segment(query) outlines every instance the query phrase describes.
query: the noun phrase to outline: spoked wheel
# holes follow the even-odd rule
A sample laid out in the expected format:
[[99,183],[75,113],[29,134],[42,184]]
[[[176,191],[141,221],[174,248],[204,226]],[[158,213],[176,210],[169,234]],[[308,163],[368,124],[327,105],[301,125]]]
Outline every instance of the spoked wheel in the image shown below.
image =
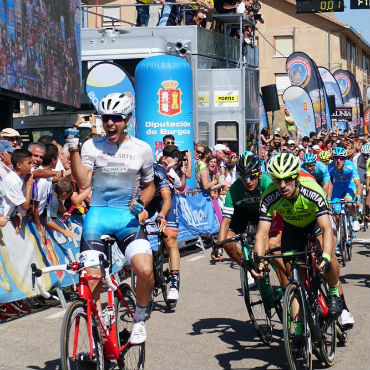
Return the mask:
[[346,251],[347,235],[346,231],[345,222],[343,215],[340,215],[339,224],[339,228],[340,230],[339,235],[340,241],[339,246],[340,244],[341,262],[343,267],[345,267],[346,263],[346,255],[345,257]]
[[138,345],[131,345],[128,343],[134,320],[133,320],[136,304],[136,300],[135,295],[129,285],[125,284],[121,284],[119,288],[124,298],[125,302],[122,301],[115,296],[115,307],[116,321],[117,341],[120,349],[125,346],[125,348],[120,354],[120,359],[116,362],[120,370],[132,370],[136,369],[139,370],[144,368],[145,354],[145,343]]
[[[306,316],[305,307],[301,297],[301,295],[296,285],[290,283],[285,292],[283,304],[283,323],[284,345],[289,367],[290,370],[312,369],[312,348],[310,332]],[[302,326],[300,333],[297,333],[298,324]]]
[[275,270],[271,267],[270,266],[269,281],[270,285],[272,289],[273,295],[273,297],[275,301],[275,311],[281,323],[282,323],[283,319],[283,313],[282,300],[283,294],[278,277]]
[[265,305],[260,294],[259,285],[258,281],[252,284],[252,280],[248,281],[248,277],[247,270],[241,267],[240,270],[240,275],[242,290],[245,302],[250,318],[258,336],[265,345],[270,345],[272,340],[271,310]]
[[[336,321],[329,317],[331,315],[327,314],[327,317],[324,317],[322,313],[319,313],[318,319],[320,328],[322,332],[322,340],[320,344],[320,356],[322,360],[326,366],[333,366],[335,361],[336,343],[337,336],[336,325]],[[318,299],[319,303],[322,301],[326,302],[327,298],[327,284],[322,280],[319,290],[318,295]]]
[[348,261],[351,261],[352,259],[352,248],[353,232],[352,227],[349,223],[351,222],[347,219],[347,229],[346,227],[348,238],[347,236],[346,251]]
[[165,256],[158,251],[153,256],[155,264],[154,269],[155,278],[155,282],[162,291],[163,298],[167,308],[172,309],[176,306],[177,301],[169,300],[168,297],[168,293],[170,285],[170,277],[171,279],[170,273],[169,258]]
[[61,352],[61,370],[78,370],[89,369],[104,370],[104,363],[103,350],[95,322],[93,317],[91,317],[92,323],[92,352],[90,349],[90,344],[88,330],[88,325],[84,302],[81,300],[76,300],[69,304],[64,317],[62,325],[60,346]]

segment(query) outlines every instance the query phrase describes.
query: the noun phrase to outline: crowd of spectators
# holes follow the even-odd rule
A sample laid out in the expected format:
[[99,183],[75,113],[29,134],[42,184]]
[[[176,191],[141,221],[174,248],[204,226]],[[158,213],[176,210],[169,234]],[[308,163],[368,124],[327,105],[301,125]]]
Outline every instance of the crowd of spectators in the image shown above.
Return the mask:
[[[235,13],[243,14],[253,20],[265,23],[259,11],[261,7],[257,0],[138,0],[138,4],[144,4],[136,6],[137,13],[136,26],[143,27],[148,26],[150,17],[150,9],[149,5],[155,3],[159,3],[163,4],[160,11],[157,26],[163,26],[190,25],[197,25],[204,28],[209,28],[212,21],[212,14],[237,14]],[[251,42],[252,30],[250,26],[243,27],[243,38],[245,42],[249,44]],[[188,3],[193,1],[194,5],[182,4],[180,3]],[[237,34],[230,36],[239,37]]]
[[38,141],[22,146],[21,139],[19,132],[11,128],[5,128],[0,133],[0,183],[2,216],[0,214],[0,226],[4,227],[10,219],[16,232],[19,233],[23,218],[34,221],[41,243],[46,246],[47,241],[45,225],[67,237],[77,236],[66,226],[56,222],[56,218],[67,220],[72,214],[85,213],[87,208],[91,191],[90,189],[80,192],[70,171],[70,155],[67,148],[61,146],[52,136],[41,136]]

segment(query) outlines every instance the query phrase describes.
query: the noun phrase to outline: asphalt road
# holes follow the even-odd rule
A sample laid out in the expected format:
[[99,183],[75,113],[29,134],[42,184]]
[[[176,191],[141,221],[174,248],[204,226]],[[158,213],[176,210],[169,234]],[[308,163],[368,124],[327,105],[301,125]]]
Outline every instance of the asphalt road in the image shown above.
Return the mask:
[[[204,255],[199,249],[182,255],[181,262],[181,294],[179,302],[174,312],[164,312],[160,296],[156,298],[156,305],[151,318],[147,324],[148,337],[146,345],[146,369],[271,369],[287,369],[282,338],[282,328],[280,322],[274,321],[274,342],[270,348],[262,345],[256,336],[247,314],[241,294],[239,276],[239,267],[227,260],[215,265],[210,264],[210,249]],[[59,368],[59,340],[63,311],[60,307],[53,307],[46,310],[23,317],[0,325],[0,369],[21,369],[50,370]],[[341,272],[347,303],[356,320],[355,326],[350,333],[346,346],[338,347],[334,370],[369,369],[370,357],[370,297],[369,290],[370,286],[369,261],[370,253],[369,234],[358,233],[358,241],[354,246],[353,260]],[[314,368],[320,368],[318,362],[314,360]]]

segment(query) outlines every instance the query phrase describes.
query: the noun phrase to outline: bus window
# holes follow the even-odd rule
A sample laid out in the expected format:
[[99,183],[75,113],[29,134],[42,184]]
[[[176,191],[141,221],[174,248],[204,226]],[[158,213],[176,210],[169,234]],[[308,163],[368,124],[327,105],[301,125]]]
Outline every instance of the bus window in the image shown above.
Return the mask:
[[228,146],[233,152],[238,153],[238,143],[239,139],[238,130],[238,122],[234,121],[220,121],[215,124],[216,129],[215,135],[216,133],[215,142],[218,143],[222,143]]
[[209,138],[210,132],[209,127],[209,123],[204,121],[200,121],[198,124],[199,134],[199,142],[206,145],[209,145]]

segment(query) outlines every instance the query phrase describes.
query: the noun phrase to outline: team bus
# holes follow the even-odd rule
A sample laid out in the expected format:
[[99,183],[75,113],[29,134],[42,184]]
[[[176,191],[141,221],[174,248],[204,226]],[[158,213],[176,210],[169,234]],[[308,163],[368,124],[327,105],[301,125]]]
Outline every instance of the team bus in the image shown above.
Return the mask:
[[[241,14],[213,14],[210,30],[196,25],[160,27],[156,26],[138,27],[123,15],[132,14],[135,4],[130,6],[126,5],[108,5],[102,6],[82,5],[81,35],[82,85],[90,67],[98,61],[113,61],[121,66],[134,79],[135,69],[138,63],[149,56],[169,54],[178,56],[187,60],[191,66],[193,77],[194,100],[193,105],[194,141],[212,146],[218,143],[227,144],[233,152],[240,153],[256,143],[259,118],[259,85],[258,52],[254,35],[255,21]],[[30,103],[26,104],[26,115],[13,119],[13,127],[21,133],[23,142],[36,140],[41,135],[52,134],[58,141],[62,141],[64,129],[73,125],[80,113],[86,118],[94,110],[81,86],[81,109],[74,111],[61,111],[53,108]],[[241,36],[247,26],[253,35],[247,44]],[[150,12],[151,16],[157,14],[159,8],[153,4]],[[82,128],[84,136],[89,133],[89,123]]]

